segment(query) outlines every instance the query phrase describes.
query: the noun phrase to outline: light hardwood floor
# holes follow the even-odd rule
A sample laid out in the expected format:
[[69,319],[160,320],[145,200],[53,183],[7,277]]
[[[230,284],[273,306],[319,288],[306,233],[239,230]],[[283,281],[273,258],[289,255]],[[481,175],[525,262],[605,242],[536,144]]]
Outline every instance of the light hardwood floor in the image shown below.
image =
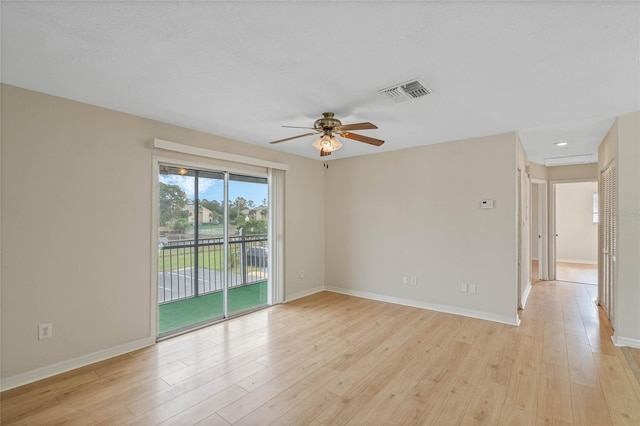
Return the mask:
[[[584,284],[597,285],[598,275],[598,266],[594,264],[587,264],[563,262],[556,262],[556,276],[557,280]],[[531,277],[532,283],[538,282],[538,260],[531,260]]]
[[640,425],[640,386],[624,352],[610,343],[611,328],[594,304],[588,286],[563,282],[540,282],[534,286],[518,327],[325,292],[271,308],[169,340],[152,347],[2,393],[2,424],[114,424],[225,425],[229,424],[334,425],[348,424],[431,425]]
[[598,281],[598,266],[594,264],[574,263],[566,262],[556,262],[556,279],[558,280],[586,284],[597,285]]

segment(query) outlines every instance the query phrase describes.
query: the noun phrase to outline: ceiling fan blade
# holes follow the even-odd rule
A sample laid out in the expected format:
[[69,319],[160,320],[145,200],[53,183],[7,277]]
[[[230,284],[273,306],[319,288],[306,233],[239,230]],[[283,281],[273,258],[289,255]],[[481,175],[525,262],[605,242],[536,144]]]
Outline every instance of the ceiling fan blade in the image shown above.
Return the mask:
[[270,144],[274,144],[279,143],[286,141],[303,137],[317,134],[318,132],[311,132],[313,133],[309,133],[291,137],[278,140],[270,142]]
[[375,125],[369,122],[362,122],[364,123],[359,123],[342,125],[337,127],[336,128],[337,131],[360,130],[371,129],[377,129],[379,128]]
[[284,125],[280,127],[289,128],[307,129],[316,130],[314,127],[307,127],[291,126]]
[[380,146],[385,142],[382,140],[358,134],[356,134],[348,132],[342,132],[344,133],[340,133],[340,136],[354,140],[366,143],[377,146]]

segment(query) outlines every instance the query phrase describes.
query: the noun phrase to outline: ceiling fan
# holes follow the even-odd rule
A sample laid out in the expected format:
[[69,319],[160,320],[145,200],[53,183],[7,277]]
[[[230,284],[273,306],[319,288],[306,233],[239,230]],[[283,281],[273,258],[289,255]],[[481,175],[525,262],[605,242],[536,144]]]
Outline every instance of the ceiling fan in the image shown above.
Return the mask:
[[342,144],[335,136],[335,135],[377,146],[383,145],[384,141],[366,136],[349,132],[352,130],[377,129],[377,126],[369,122],[350,124],[343,125],[340,120],[334,118],[334,113],[330,112],[324,112],[322,118],[315,121],[313,127],[282,126],[282,127],[293,128],[311,129],[313,132],[269,142],[273,144],[284,142],[290,140],[317,134],[322,134],[312,145],[320,151],[320,156],[324,157],[341,148]]

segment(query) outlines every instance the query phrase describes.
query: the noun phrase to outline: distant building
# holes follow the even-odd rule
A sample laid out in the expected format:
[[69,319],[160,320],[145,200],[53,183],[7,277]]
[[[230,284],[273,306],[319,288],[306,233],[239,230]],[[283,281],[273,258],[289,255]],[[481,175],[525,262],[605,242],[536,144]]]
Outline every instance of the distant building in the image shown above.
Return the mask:
[[[215,217],[214,213],[210,210],[202,206],[199,206],[199,210],[198,219],[199,223],[211,223],[215,221]],[[188,222],[193,224],[195,219],[194,210],[194,204],[187,204],[183,210],[189,212]]]
[[267,220],[267,216],[268,208],[267,206],[262,206],[262,205],[252,209],[246,208],[241,211],[242,215],[255,218],[257,220]]

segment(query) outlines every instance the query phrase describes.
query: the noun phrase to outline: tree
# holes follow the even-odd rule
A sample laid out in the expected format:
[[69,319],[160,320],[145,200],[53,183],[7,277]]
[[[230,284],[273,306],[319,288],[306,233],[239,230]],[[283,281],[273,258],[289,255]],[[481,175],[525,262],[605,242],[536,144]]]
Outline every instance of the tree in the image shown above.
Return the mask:
[[239,230],[241,226],[245,224],[248,220],[247,216],[241,214],[235,218],[234,223],[237,227],[238,231]]
[[187,194],[177,185],[168,185],[161,182],[160,183],[159,193],[160,197],[159,203],[160,207],[160,225],[164,226],[177,220],[178,219],[186,219],[189,213],[184,208],[188,202]]
[[245,198],[241,197],[237,197],[235,201],[233,203],[234,208],[237,208],[238,214],[238,215],[245,209],[247,205],[247,201]]
[[189,227],[189,223],[187,220],[183,219],[179,219],[174,222],[173,227],[173,228],[176,232],[181,234],[185,232],[185,230]]
[[262,202],[261,206],[259,206],[260,210],[260,213],[264,219],[266,219],[268,214],[268,207],[267,200],[265,197]]
[[200,205],[208,209],[213,212],[217,213],[217,217],[222,217],[224,213],[224,208],[222,203],[216,200],[212,200],[210,201],[206,199],[200,201]]
[[265,234],[268,232],[268,223],[264,220],[250,219],[247,221],[245,221],[237,226],[238,232],[240,229],[244,229],[246,235]]

